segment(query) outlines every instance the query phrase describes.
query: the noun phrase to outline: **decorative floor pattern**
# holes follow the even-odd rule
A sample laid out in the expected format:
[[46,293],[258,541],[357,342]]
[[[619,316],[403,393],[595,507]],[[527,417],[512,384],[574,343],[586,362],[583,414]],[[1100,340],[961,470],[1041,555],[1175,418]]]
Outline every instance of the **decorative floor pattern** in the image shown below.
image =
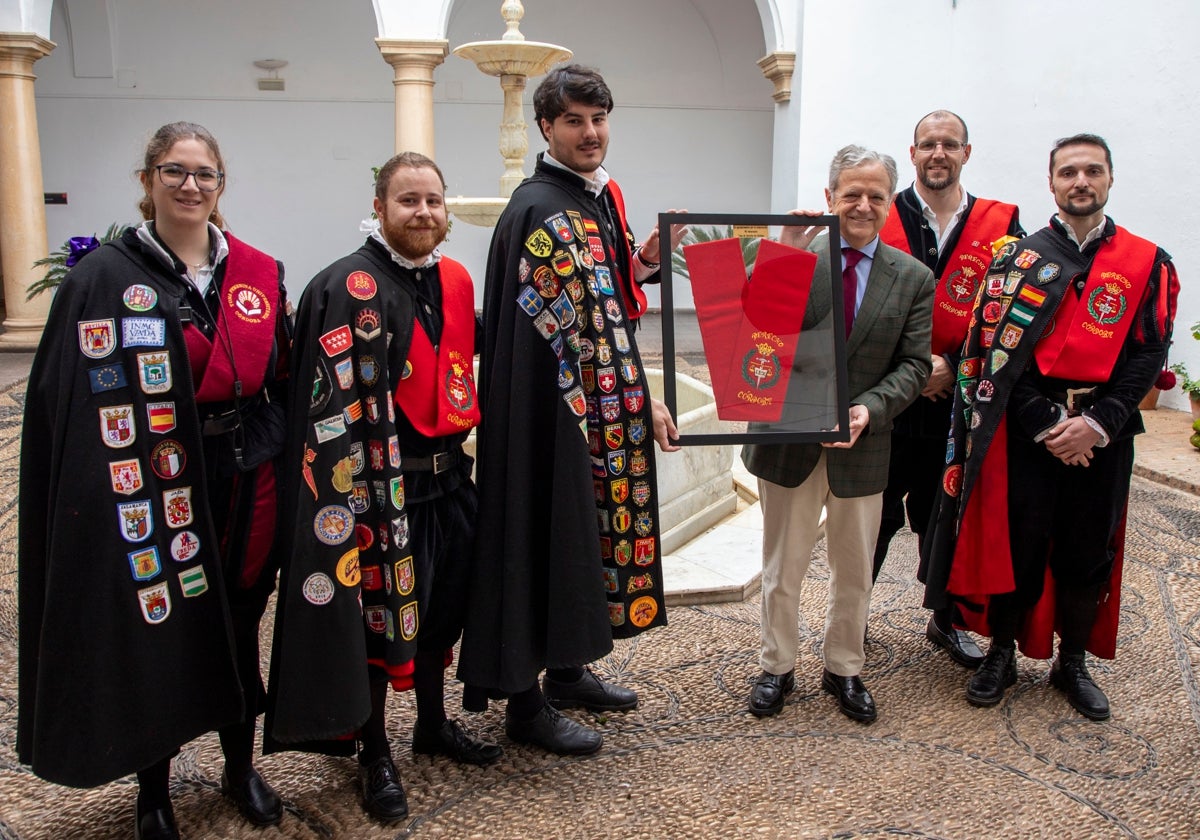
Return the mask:
[[[867,727],[845,719],[819,687],[819,647],[828,578],[821,545],[802,602],[797,688],[779,717],[759,721],[744,710],[757,662],[759,601],[672,609],[670,626],[619,646],[598,670],[640,691],[641,707],[632,713],[586,718],[605,732],[606,747],[594,757],[567,760],[506,742],[501,708],[468,719],[468,724],[504,745],[505,757],[492,768],[461,767],[441,758],[413,757],[407,745],[414,716],[410,696],[393,696],[390,719],[393,749],[409,796],[411,816],[393,827],[376,824],[360,810],[353,761],[295,754],[260,759],[259,768],[287,799],[282,825],[260,831],[245,824],[219,793],[221,760],[215,735],[188,744],[173,765],[173,795],[180,828],[187,838],[681,838],[685,837],[972,838],[980,837],[1141,838],[1200,837],[1200,503],[1193,497],[1135,478],[1131,507],[1119,653],[1114,663],[1091,660],[1093,673],[1112,699],[1113,720],[1095,724],[1074,713],[1047,680],[1048,662],[1019,659],[1019,682],[997,709],[973,709],[962,699],[967,674],[925,642],[913,536],[898,537],[873,598],[865,679],[880,708],[879,721]],[[0,840],[47,838],[118,838],[131,836],[135,787],[128,779],[88,791],[63,788],[37,780],[15,760],[15,489],[21,393],[0,392]],[[449,686],[450,706],[457,706],[458,686]]]

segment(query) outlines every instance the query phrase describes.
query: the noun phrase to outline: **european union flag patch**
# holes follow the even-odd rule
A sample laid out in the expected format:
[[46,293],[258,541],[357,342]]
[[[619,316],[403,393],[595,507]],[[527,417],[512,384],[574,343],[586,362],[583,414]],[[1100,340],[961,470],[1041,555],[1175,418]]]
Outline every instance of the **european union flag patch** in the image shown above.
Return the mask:
[[128,386],[122,362],[116,363],[89,369],[88,374],[92,393],[101,393]]

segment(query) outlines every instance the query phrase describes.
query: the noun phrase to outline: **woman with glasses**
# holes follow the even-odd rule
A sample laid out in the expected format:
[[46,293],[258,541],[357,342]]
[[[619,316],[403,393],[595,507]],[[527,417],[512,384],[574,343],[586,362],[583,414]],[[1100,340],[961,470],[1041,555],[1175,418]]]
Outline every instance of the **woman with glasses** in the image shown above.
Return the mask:
[[19,512],[19,755],[42,779],[87,788],[136,772],[139,784],[134,835],[142,839],[179,837],[169,796],[170,761],[182,744],[216,728],[225,758],[221,787],[247,820],[257,825],[275,824],[283,816],[280,798],[252,767],[255,720],[263,697],[258,651],[258,625],[274,585],[275,458],[282,449],[285,357],[290,337],[282,265],[226,233],[217,205],[225,184],[224,164],[216,140],[205,128],[191,123],[171,123],[152,135],[141,170],[143,223],[80,260],[59,287],[31,370],[22,437]]

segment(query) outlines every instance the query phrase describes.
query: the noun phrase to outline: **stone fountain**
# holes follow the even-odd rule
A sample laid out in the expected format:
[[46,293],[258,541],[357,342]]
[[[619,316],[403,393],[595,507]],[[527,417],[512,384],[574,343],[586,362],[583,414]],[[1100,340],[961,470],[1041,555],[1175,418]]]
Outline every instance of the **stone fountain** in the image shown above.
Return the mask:
[[500,198],[447,198],[447,206],[456,217],[471,224],[493,227],[516,186],[524,179],[523,162],[528,149],[527,125],[524,119],[522,98],[527,79],[545,74],[555,64],[569,60],[574,53],[563,47],[546,43],[527,41],[518,28],[525,11],[520,0],[504,0],[500,12],[508,28],[500,40],[467,43],[453,50],[454,54],[474,62],[482,73],[499,77],[504,94],[504,104],[499,136],[499,149],[506,168],[500,179]]

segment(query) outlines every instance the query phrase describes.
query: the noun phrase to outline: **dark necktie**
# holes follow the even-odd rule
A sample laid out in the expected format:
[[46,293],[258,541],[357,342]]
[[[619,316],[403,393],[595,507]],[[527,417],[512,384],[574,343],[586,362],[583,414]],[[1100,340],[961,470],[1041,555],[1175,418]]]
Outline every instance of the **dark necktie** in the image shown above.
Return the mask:
[[857,285],[858,281],[856,267],[860,260],[865,256],[862,251],[845,246],[842,250],[843,258],[843,294],[845,329],[846,337],[849,337],[855,317],[855,308],[857,297]]

